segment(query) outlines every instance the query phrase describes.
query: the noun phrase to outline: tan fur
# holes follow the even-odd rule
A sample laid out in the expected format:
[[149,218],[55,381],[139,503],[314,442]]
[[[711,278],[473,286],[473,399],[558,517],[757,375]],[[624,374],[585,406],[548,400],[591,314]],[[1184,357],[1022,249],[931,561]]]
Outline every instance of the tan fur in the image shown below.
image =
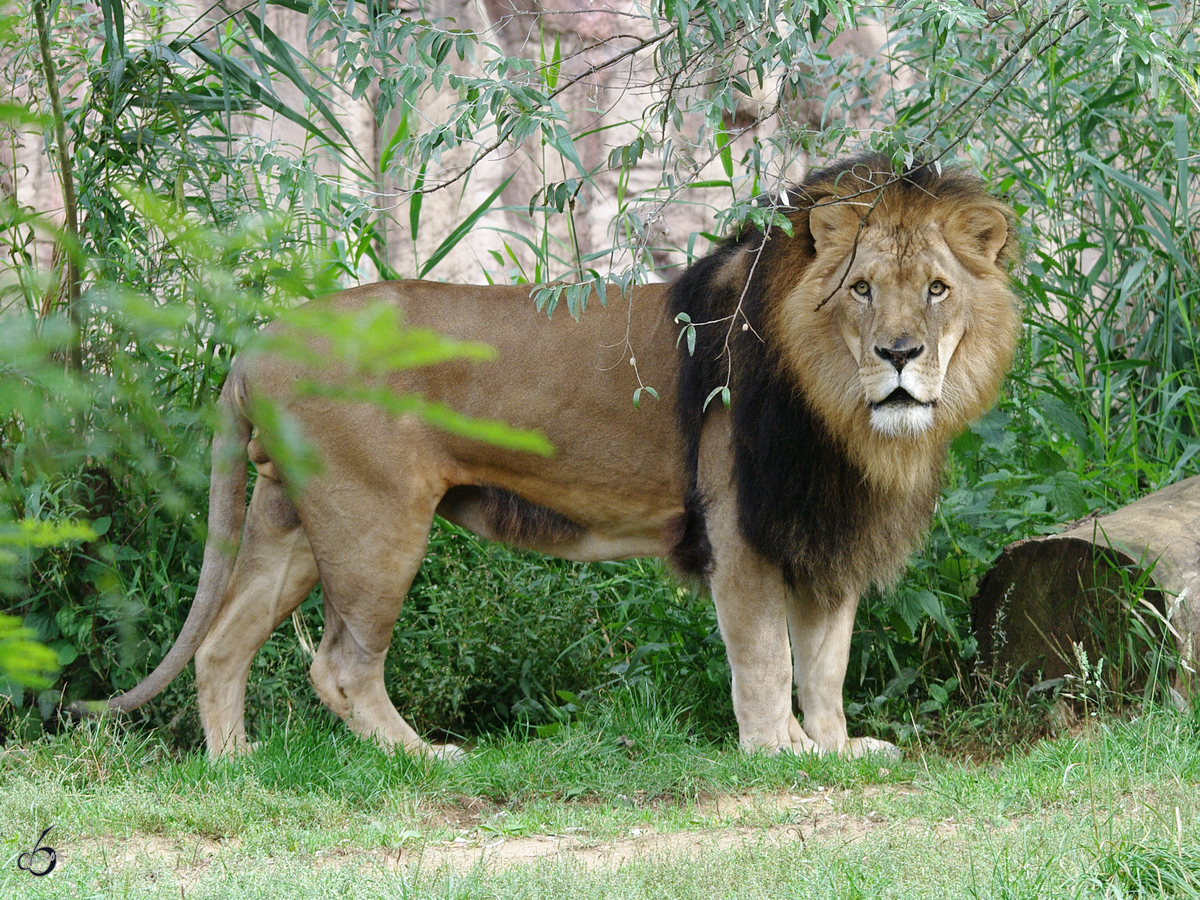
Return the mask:
[[[210,530],[201,585],[182,636],[158,670],[112,706],[130,709],[159,692],[195,651],[200,711],[209,750],[215,755],[247,749],[243,710],[247,674],[257,649],[321,579],[325,590],[325,629],[312,669],[312,682],[323,701],[362,736],[412,752],[452,755],[455,748],[427,744],[399,717],[383,686],[383,662],[401,602],[422,559],[435,511],[483,535],[573,559],[594,560],[669,553],[679,533],[689,476],[676,412],[677,332],[664,286],[636,287],[627,299],[615,291],[576,321],[561,311],[550,320],[535,311],[527,289],[398,282],[359,288],[316,302],[344,316],[355,316],[375,302],[399,308],[407,324],[496,346],[495,361],[451,362],[381,375],[377,384],[396,394],[418,394],[463,412],[542,431],[557,451],[548,459],[451,436],[412,416],[392,417],[373,405],[323,399],[297,390],[303,379],[337,383],[346,368],[251,351],[238,358],[221,397],[228,425],[215,442]],[[767,263],[769,313],[761,338],[781,351],[787,374],[881,499],[867,543],[891,542],[878,565],[852,553],[839,563],[857,586],[900,560],[926,523],[910,519],[936,485],[947,439],[992,401],[1013,350],[1018,320],[1002,266],[1009,228],[1002,205],[986,200],[877,202],[869,177],[813,187],[818,205],[795,213],[797,236]],[[825,597],[822,579],[793,583],[745,538],[734,474],[732,417],[716,404],[704,421],[695,486],[706,502],[702,529],[712,548],[710,583],[730,660],[741,744],[749,749],[868,752],[888,744],[848,739],[841,699],[857,592]],[[926,347],[909,365],[919,402],[936,401],[928,427],[910,434],[886,434],[873,425],[869,402],[886,398],[894,372],[874,348],[904,338]],[[272,457],[274,419],[261,414],[270,405],[286,418],[317,452],[322,468],[299,487],[290,488],[283,460]],[[248,453],[259,471],[243,529],[239,502]],[[751,268],[744,257],[723,267],[720,279],[744,279]],[[870,304],[854,299],[848,290],[863,278],[873,286]],[[927,296],[931,278],[942,279],[950,292],[935,304]],[[631,403],[639,378],[662,396]],[[793,683],[804,715],[803,728],[792,711]]]

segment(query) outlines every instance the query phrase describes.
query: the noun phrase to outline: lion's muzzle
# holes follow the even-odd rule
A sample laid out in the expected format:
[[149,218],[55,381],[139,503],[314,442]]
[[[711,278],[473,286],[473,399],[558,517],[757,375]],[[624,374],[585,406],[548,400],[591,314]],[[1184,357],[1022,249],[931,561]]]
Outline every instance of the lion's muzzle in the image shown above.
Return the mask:
[[876,345],[874,349],[877,356],[881,359],[893,365],[897,372],[901,372],[906,364],[920,356],[925,349],[923,344],[918,344],[911,338],[906,335],[897,340],[890,346]]
[[915,436],[927,430],[933,424],[936,399],[922,400],[906,386],[905,371],[898,365],[895,375],[895,387],[880,400],[868,401],[871,425],[874,429],[891,437]]
[[933,424],[937,393],[936,387],[927,383],[932,362],[936,367],[936,360],[930,359],[925,342],[904,331],[898,338],[870,342],[877,360],[863,371],[872,428],[891,437],[919,435]]
[[868,403],[871,410],[875,410],[885,407],[933,407],[937,401],[920,401],[903,387],[898,387],[882,400]]

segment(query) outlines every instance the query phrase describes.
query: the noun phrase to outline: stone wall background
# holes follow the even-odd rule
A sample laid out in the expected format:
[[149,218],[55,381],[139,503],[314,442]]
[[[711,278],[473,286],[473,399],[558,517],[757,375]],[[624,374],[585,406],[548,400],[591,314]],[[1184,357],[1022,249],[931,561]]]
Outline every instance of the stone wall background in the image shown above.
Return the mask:
[[[278,143],[281,152],[303,156],[319,155],[318,172],[359,192],[386,215],[387,263],[402,276],[412,275],[463,219],[511,176],[496,205],[511,208],[490,211],[430,274],[430,278],[475,283],[533,275],[534,255],[520,239],[536,240],[543,221],[527,216],[528,203],[545,179],[562,181],[574,169],[553,150],[534,138],[517,147],[504,146],[479,163],[468,179],[424,197],[417,240],[410,234],[407,199],[379,169],[380,152],[396,124],[395,117],[380,124],[375,121],[375,87],[359,100],[332,90],[329,98],[357,150],[373,167],[364,180],[334,155],[316,146],[298,125],[279,115],[246,117],[244,127],[261,141]],[[563,80],[585,74],[599,62],[653,33],[631,0],[428,0],[412,13],[431,19],[453,19],[455,27],[472,30],[507,54],[535,59],[548,57],[557,40],[561,51]],[[666,278],[684,261],[688,235],[715,230],[714,215],[734,200],[728,189],[695,188],[660,209],[656,200],[662,171],[658,153],[650,153],[628,171],[605,170],[579,194],[574,213],[574,234],[584,257],[612,246],[619,180],[628,197],[643,200],[652,214],[654,277]],[[603,168],[611,150],[636,136],[634,126],[663,95],[664,86],[656,83],[648,53],[596,72],[564,92],[557,102],[570,113],[578,154],[586,169]],[[0,144],[0,168],[15,173],[0,188],[19,202],[52,217],[61,217],[62,201],[58,178],[39,134],[22,133]],[[735,161],[752,142],[779,131],[783,115],[791,126],[820,127],[826,101],[821,91],[809,97],[781,99],[766,91],[747,98],[729,127],[746,129],[732,146]],[[830,50],[857,65],[869,62],[887,40],[882,25],[867,25],[839,37]],[[278,36],[296,48],[306,48],[306,16],[273,6],[266,8],[266,22]],[[4,69],[14,73],[11,97],[40,100],[41,82],[35,59],[14,59],[10,53]],[[158,26],[166,36],[211,21],[225,10],[186,0],[174,17]],[[562,263],[549,277],[571,277],[566,217],[555,215],[549,225]],[[797,149],[772,174],[780,185],[802,178],[810,160]],[[456,99],[445,91],[421,97],[419,113],[436,122]],[[697,180],[724,178],[719,162],[696,152],[694,173]],[[471,149],[464,147],[443,154],[443,173],[465,164]],[[699,128],[699,117],[685,115],[684,127],[670,137],[681,146]],[[300,109],[304,100],[296,89],[277,81],[281,94]],[[626,267],[629,261],[617,258],[590,263],[601,271]],[[869,104],[849,107],[843,115],[869,119]],[[376,279],[380,273],[368,264],[359,272],[360,280]],[[79,88],[78,78],[63,85],[64,100]],[[317,58],[324,65],[332,63],[327,51]],[[37,253],[45,261],[48,244]]]

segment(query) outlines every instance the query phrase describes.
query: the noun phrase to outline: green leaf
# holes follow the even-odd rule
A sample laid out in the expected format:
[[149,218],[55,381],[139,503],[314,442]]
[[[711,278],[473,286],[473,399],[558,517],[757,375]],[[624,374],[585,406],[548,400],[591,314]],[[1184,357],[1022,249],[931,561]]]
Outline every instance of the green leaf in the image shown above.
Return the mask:
[[434,267],[451,252],[458,243],[469,234],[480,218],[490,210],[493,203],[507,187],[514,177],[515,173],[507,178],[474,210],[444,239],[428,260],[419,270],[418,277],[425,278]]
[[502,448],[549,457],[554,455],[554,447],[539,431],[515,428],[505,423],[487,418],[467,416],[441,403],[426,400],[416,394],[397,394],[386,386],[333,384],[303,381],[296,384],[297,392],[312,396],[318,396],[341,402],[370,404],[393,416],[415,415],[430,425],[457,436],[476,440]]
[[723,405],[728,409],[731,399],[730,387],[723,385],[715,388],[707,395],[702,408],[706,410],[713,399],[720,395]]
[[556,33],[551,59],[548,64],[543,67],[543,76],[545,85],[550,92],[554,91],[559,81],[561,64],[561,34]]
[[496,420],[467,417],[441,404],[419,401],[417,413],[429,424],[456,435],[481,441],[498,447],[530,453],[551,458],[555,452],[553,445],[538,431],[518,429]]
[[380,155],[380,171],[385,174],[389,171],[392,161],[397,151],[408,139],[410,131],[409,126],[409,106],[402,104],[398,123],[383,148]]
[[26,687],[35,688],[47,688],[52,684],[50,676],[59,670],[58,654],[34,640],[34,631],[23,626],[20,619],[6,614],[0,614],[0,680],[7,680]]
[[409,239],[415,242],[419,234],[419,227],[424,195],[423,189],[427,170],[428,163],[422,165],[419,171],[410,196],[409,219],[410,230]]
[[[320,302],[302,305],[281,318],[289,328],[274,334],[262,336],[255,342],[258,347],[322,369],[334,363],[355,377],[372,378],[398,371],[460,359],[480,361],[494,358],[495,349],[481,342],[453,340],[428,329],[404,326],[400,311],[386,300],[378,300],[350,313],[338,310]],[[313,338],[325,345],[313,347]]]
[[16,128],[29,125],[44,129],[49,123],[51,117],[37,113],[24,104],[10,101],[0,101],[0,124]]
[[[125,28],[124,5],[123,0],[100,0],[100,4],[104,22],[105,38],[105,48],[108,55],[107,61],[111,67],[118,61],[124,62],[128,54],[125,43]],[[113,83],[114,89],[119,82],[118,76],[111,76],[115,79]]]
[[[70,521],[56,521],[37,519],[20,519],[13,525],[6,523],[0,523],[0,546],[25,547],[47,547],[71,542],[95,540],[98,534],[93,528],[85,523]],[[107,530],[107,522],[102,518],[103,528]]]
[[542,126],[548,144],[565,157],[575,168],[582,178],[586,178],[590,174],[578,154],[573,139],[560,122],[553,122]]
[[716,135],[719,157],[721,161],[722,167],[729,182],[732,186],[733,170],[732,149],[731,151],[732,138],[723,124],[718,130]]
[[647,386],[642,386],[635,390],[633,397],[633,403],[635,407],[640,409],[640,399],[642,394],[644,393],[648,394],[656,400],[659,400],[659,394],[653,387]]

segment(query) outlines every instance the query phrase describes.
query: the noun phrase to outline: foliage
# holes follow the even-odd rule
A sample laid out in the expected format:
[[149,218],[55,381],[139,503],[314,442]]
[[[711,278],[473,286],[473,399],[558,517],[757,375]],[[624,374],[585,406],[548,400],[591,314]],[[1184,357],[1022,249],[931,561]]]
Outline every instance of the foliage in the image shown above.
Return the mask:
[[[32,639],[36,636],[33,629],[23,626],[19,618],[0,613],[0,693],[13,694],[24,688],[49,688],[52,683],[51,677],[59,670],[59,657],[53,650]],[[96,535],[90,527],[75,523],[28,519],[13,523],[0,522],[0,578],[5,577],[5,570],[15,565],[20,559],[15,551],[49,547],[75,541],[94,539]]]
[[1200,897],[1200,854],[1194,846],[1171,846],[1149,841],[1119,840],[1104,848],[1095,861],[1095,872],[1083,882],[1089,890],[1086,895],[1102,898],[1165,898],[1169,897],[1192,898]]
[[[50,3],[42,35],[14,5],[0,5],[0,46],[10,92],[0,103],[6,180],[21,179],[16,149],[42,132],[53,150],[61,131],[79,208],[75,233],[6,193],[0,200],[0,523],[90,521],[95,537],[26,549],[3,567],[8,607],[55,653],[64,670],[56,694],[72,699],[130,687],[165,652],[191,599],[199,558],[210,405],[235,353],[263,320],[340,284],[391,273],[405,251],[411,272],[436,277],[472,234],[494,237],[484,277],[524,282],[567,281],[535,302],[579,312],[596,285],[657,279],[704,251],[714,233],[772,222],[758,195],[778,190],[805,166],[860,147],[976,167],[1021,213],[1028,340],[1004,402],[954,445],[946,494],[927,544],[902,583],[864,606],[848,684],[854,706],[905,736],[933,724],[970,685],[969,596],[1001,545],[1097,509],[1114,507],[1195,470],[1199,376],[1196,328],[1200,262],[1195,7],[1180,0],[1122,2],[1055,0],[987,7],[968,2],[877,4],[663,0],[614,15],[607,38],[536,11],[475,31],[431,6],[419,17],[374,1],[267,0],[180,27],[171,3]],[[658,684],[700,729],[729,726],[725,673],[711,609],[643,563],[593,567],[535,564],[460,536],[437,538],[436,555],[398,627],[404,701],[425,724],[469,730],[522,720],[554,728],[619,680]],[[304,696],[302,657],[272,641],[256,663],[254,690],[282,699]],[[343,127],[339,108],[369,98],[385,138],[376,160]],[[863,59],[834,43],[850,25],[885,24],[889,41]],[[607,118],[599,78],[616,72],[634,111]],[[583,214],[608,202],[613,221],[604,238],[581,239]],[[290,45],[274,24],[279,11],[305,16],[307,44]],[[166,694],[152,720],[166,723],[187,703],[186,679]],[[299,128],[298,147],[262,135],[272,114]],[[49,103],[40,45],[47,43],[65,102]],[[429,212],[435,200],[453,193],[464,210],[448,225]],[[510,155],[521,159],[524,180],[483,176]],[[708,223],[698,231],[668,227],[696,207]],[[516,53],[504,40],[508,26],[537,39]],[[69,259],[79,264],[80,302],[71,299]],[[421,408],[450,427],[467,427],[444,409]],[[399,199],[377,196],[380,172]]]
[[425,729],[447,729],[463,733],[482,728],[525,723],[549,724],[572,717],[581,687],[599,687],[609,682],[628,657],[627,646],[643,647],[648,635],[643,623],[633,640],[626,629],[608,633],[622,617],[618,607],[636,603],[641,611],[656,606],[671,589],[655,576],[638,575],[622,565],[585,566],[491,545],[453,526],[443,525],[432,537],[430,551],[398,621],[388,681],[397,702]]
[[57,657],[53,652],[32,640],[33,634],[32,630],[21,626],[20,620],[13,616],[0,615],[0,680],[0,684],[11,682],[32,687],[45,687],[50,685],[46,675],[57,671]]

